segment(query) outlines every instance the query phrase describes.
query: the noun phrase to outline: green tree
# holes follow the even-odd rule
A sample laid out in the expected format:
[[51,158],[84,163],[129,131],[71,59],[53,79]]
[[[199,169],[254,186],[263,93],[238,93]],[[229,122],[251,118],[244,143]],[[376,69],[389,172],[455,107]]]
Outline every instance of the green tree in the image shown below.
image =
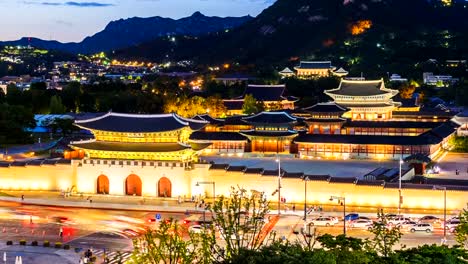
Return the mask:
[[257,102],[255,98],[250,94],[246,94],[244,98],[244,102],[242,107],[242,111],[243,113],[248,115],[258,113],[265,110],[265,106],[263,102]]
[[65,113],[66,109],[62,102],[61,98],[58,96],[55,95],[51,97],[50,102],[50,107],[49,105],[50,110],[50,114],[61,114]]
[[[229,197],[220,196],[210,208],[212,217],[213,225],[219,228],[220,237],[225,241],[225,247],[218,244],[213,244],[213,256],[217,259],[228,259],[233,256],[238,256],[244,250],[258,251],[262,246],[262,240],[266,238],[261,234],[265,219],[269,211],[269,205],[263,193],[259,193],[254,191],[250,194],[244,189],[239,187],[231,189]],[[213,228],[211,237],[215,237]],[[271,237],[274,241],[274,232]]]
[[61,94],[62,101],[67,110],[67,111],[76,112],[78,108],[79,104],[79,99],[82,93],[81,88],[81,84],[77,82],[71,82],[66,85],[63,89],[62,93]]
[[172,264],[181,264],[206,263],[203,259],[200,248],[202,244],[201,241],[201,235],[190,232],[190,236],[188,240],[184,239],[183,233],[187,233],[187,228],[177,223],[176,220],[170,219],[170,220],[161,221],[158,229],[149,229],[144,236],[133,241],[134,245],[134,250],[129,263],[136,263],[134,264],[146,263],[161,264],[159,263]]
[[0,104],[0,144],[32,143],[31,135],[25,131],[28,128],[34,128],[36,124],[31,110],[22,106],[16,105]]
[[210,115],[214,117],[219,117],[223,116],[226,112],[227,110],[224,104],[222,99],[218,96],[211,96],[207,98],[206,98],[204,103],[205,107],[205,108]]
[[383,213],[383,209],[377,214],[378,218],[376,222],[375,221],[369,230],[374,236],[370,241],[368,245],[372,248],[378,253],[385,257],[389,257],[393,252],[393,246],[397,244],[401,240],[402,233],[399,226],[394,226],[396,225],[389,226],[389,220],[387,216]]
[[411,248],[404,250],[397,251],[393,259],[399,262],[396,263],[403,263],[426,264],[437,264],[441,263],[454,264],[464,264],[468,263],[468,252],[461,248],[453,247],[449,247],[445,245],[440,246],[435,244],[431,245],[423,245],[416,248]]
[[465,247],[463,248],[468,248],[468,209],[463,209],[459,216],[460,218],[460,223],[456,228],[456,239],[460,246]]

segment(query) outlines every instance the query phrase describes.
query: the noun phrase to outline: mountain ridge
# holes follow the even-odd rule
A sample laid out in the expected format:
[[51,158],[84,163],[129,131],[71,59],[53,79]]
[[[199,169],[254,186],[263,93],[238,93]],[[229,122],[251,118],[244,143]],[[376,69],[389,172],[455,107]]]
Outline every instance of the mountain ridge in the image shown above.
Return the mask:
[[144,18],[140,17],[135,17],[110,21],[103,30],[98,32],[91,36],[86,37],[80,42],[70,42],[64,43],[54,40],[43,40],[39,38],[35,38],[23,37],[18,40],[0,42],[0,45],[32,45],[41,48],[58,50],[73,53],[93,53],[103,51],[108,51],[125,48],[168,35],[180,35],[199,36],[237,27],[252,19],[250,15],[239,17],[228,17],[206,16],[197,11],[190,16],[178,19],[167,18],[158,16]]

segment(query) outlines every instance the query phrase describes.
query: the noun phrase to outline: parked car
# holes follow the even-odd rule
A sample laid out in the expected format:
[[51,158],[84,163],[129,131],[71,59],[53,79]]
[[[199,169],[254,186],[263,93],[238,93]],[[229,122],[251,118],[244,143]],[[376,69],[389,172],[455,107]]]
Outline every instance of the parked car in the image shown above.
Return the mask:
[[418,224],[417,222],[413,221],[406,221],[402,223],[401,222],[400,227],[403,229],[407,229],[413,226]]
[[391,218],[389,219],[388,224],[391,225],[400,225],[405,222],[407,221],[411,221],[412,220],[406,217],[400,216],[396,216],[398,217]]
[[200,225],[193,225],[189,227],[188,231],[194,233],[202,233],[204,229],[204,227]]
[[410,227],[409,228],[410,232],[422,232],[420,231],[426,232],[428,233],[433,232],[433,226],[431,224],[425,223],[421,223],[414,225]]
[[371,218],[362,216],[360,216],[355,220],[373,220]]
[[359,214],[355,213],[349,213],[351,214],[347,214],[345,217],[346,222],[347,221],[351,221],[356,220],[359,218]]
[[424,216],[419,219],[418,222],[421,223],[430,223],[428,224],[440,223],[440,219],[434,216],[427,215],[429,216]]
[[335,222],[333,218],[331,217],[319,217],[307,223],[306,224],[306,225],[317,226],[334,226],[335,224]]
[[451,230],[455,230],[455,229],[460,223],[460,222],[459,218],[453,218],[449,220],[446,223],[445,228],[451,232],[454,232]]
[[359,219],[351,222],[350,221],[349,227],[354,228],[368,228],[373,224],[373,220]]

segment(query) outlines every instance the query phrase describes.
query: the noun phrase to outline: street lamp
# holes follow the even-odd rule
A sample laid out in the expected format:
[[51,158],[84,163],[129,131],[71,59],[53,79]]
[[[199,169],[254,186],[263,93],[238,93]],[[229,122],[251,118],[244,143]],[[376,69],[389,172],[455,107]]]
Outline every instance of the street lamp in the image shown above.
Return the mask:
[[278,217],[281,213],[281,162],[279,157],[278,155],[276,161],[278,164],[278,187],[277,192],[278,190]]
[[443,228],[444,230],[444,234],[443,243],[445,244],[447,240],[446,239],[446,221],[446,195],[447,187],[443,186],[439,186],[435,185],[433,187],[434,190],[443,190],[444,192],[444,224]]
[[306,221],[307,219],[307,181],[309,181],[310,180],[308,176],[306,176],[303,178],[304,182],[304,216],[303,220]]
[[346,235],[346,200],[344,196],[343,197],[337,196],[331,196],[329,200],[331,201],[336,200],[340,203],[341,202],[342,202],[343,208],[343,233],[345,237]]
[[214,203],[216,198],[215,187],[215,182],[213,181],[204,181],[200,182],[197,182],[195,186],[199,187],[201,185],[208,185],[212,184],[213,186],[213,201]]
[[399,185],[398,192],[399,196],[398,207],[398,215],[400,215],[401,207],[403,200],[401,187],[402,169],[403,160],[400,157],[399,162]]

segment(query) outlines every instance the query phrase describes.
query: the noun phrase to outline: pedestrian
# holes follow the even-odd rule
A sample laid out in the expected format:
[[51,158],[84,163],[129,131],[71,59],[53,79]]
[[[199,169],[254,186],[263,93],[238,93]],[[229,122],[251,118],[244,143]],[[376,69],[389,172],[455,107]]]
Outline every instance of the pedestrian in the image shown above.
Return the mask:
[[21,195],[21,200],[24,201],[24,195]]
[[294,213],[296,208],[295,205],[295,204],[293,204],[292,209]]
[[63,231],[62,227],[61,228],[60,226],[59,235],[62,239],[63,235]]
[[456,169],[456,175],[459,175],[459,171],[460,170]]

